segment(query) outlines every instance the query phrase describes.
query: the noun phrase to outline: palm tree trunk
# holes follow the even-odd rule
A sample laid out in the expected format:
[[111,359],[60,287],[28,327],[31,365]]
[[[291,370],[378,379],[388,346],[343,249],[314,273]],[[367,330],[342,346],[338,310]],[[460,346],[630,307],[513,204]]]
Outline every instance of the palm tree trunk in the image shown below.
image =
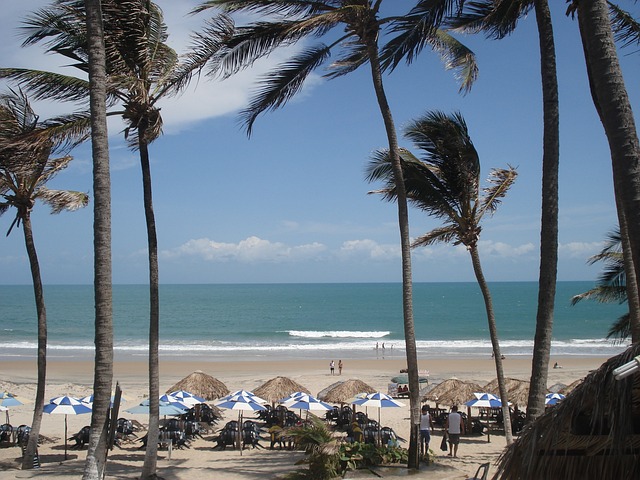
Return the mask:
[[508,446],[513,442],[510,414],[508,403],[508,396],[505,383],[503,366],[495,318],[490,291],[482,270],[480,259],[476,245],[472,245],[469,249],[476,278],[483,295],[492,345],[500,396],[502,404],[503,419],[505,431],[505,438]]
[[[593,101],[602,123],[607,137],[611,154],[615,195],[622,235],[622,224],[627,225],[629,243],[636,279],[640,277],[640,148],[633,114],[618,59],[610,22],[606,0],[577,1],[578,20]],[[640,318],[630,317],[631,327],[640,325]],[[639,313],[630,311],[631,315]]]
[[152,189],[151,174],[148,150],[148,145],[145,139],[146,127],[142,124],[138,129],[140,157],[141,161],[143,182],[144,204],[148,238],[150,295],[149,359],[149,407],[150,405],[148,436],[144,463],[141,478],[146,479],[156,478],[157,462],[157,454],[159,427],[159,361],[158,357],[159,347],[159,288],[158,247],[155,220],[152,198]]
[[538,305],[532,363],[532,370],[527,408],[527,418],[529,422],[544,413],[554,315],[557,273],[558,249],[558,191],[559,151],[559,110],[554,38],[550,13],[547,0],[534,0],[538,27],[541,58],[541,68],[544,121],[542,192],[541,237]]
[[638,283],[633,266],[633,261],[631,257],[631,249],[629,239],[628,227],[626,223],[626,219],[622,207],[618,207],[620,226],[620,235],[622,247],[624,268],[625,272],[626,282],[627,300],[629,311],[630,330],[633,344],[640,341],[640,295]]
[[409,386],[410,410],[410,436],[408,468],[413,469],[419,469],[420,464],[419,453],[419,432],[420,414],[418,365],[412,302],[412,280],[411,253],[407,199],[401,162],[398,153],[398,142],[392,114],[384,90],[379,60],[377,44],[373,43],[368,45],[368,51],[374,88],[381,113],[385,126],[394,173],[394,180],[396,189],[402,260],[403,296],[403,310],[405,341]]
[[89,61],[90,99],[93,168],[94,213],[94,285],[95,307],[95,338],[94,399],[91,423],[91,433],[83,476],[83,480],[102,480],[106,469],[108,417],[113,376],[112,274],[111,257],[111,197],[108,136],[106,113],[106,61],[100,0],[85,0]]
[[22,461],[22,469],[29,469],[33,468],[39,437],[42,419],[44,403],[46,382],[46,373],[47,325],[44,295],[38,259],[33,238],[30,212],[24,207],[24,213],[19,214],[22,220],[25,243],[31,270],[36,305],[38,338],[37,357],[37,386],[32,424],[26,451]]
[[82,480],[103,480],[107,461],[107,436],[111,395],[111,386],[113,379],[113,312],[111,258],[111,181],[109,169],[109,138],[107,128],[106,85],[107,87],[106,64],[100,0],[85,0],[85,8],[87,16],[87,38],[88,42],[91,122],[91,143],[93,158],[93,172],[94,216],[93,225],[95,320],[95,337],[96,353],[93,384],[93,411],[91,415],[91,434]]

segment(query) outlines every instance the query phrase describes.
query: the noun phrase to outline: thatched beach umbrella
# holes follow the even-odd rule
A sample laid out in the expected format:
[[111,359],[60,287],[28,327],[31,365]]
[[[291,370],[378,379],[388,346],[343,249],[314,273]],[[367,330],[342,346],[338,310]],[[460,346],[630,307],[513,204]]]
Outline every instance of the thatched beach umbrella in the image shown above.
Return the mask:
[[[528,399],[530,383],[527,381],[508,377],[504,379],[507,392],[508,400],[517,406],[526,406]],[[483,391],[500,396],[498,382],[497,378],[486,384]]]
[[183,390],[191,393],[210,401],[224,396],[230,393],[229,390],[223,382],[199,370],[187,376],[167,390],[167,393]]
[[350,379],[339,383],[325,393],[321,392],[318,396],[319,399],[325,402],[332,403],[347,403],[359,393],[364,393],[368,394],[377,392],[374,388],[362,381],[357,379]]
[[640,420],[640,374],[636,373],[622,380],[615,380],[613,373],[615,369],[631,361],[640,354],[640,344],[636,344],[621,354],[608,360],[597,370],[588,375],[563,401],[547,411],[527,427],[515,442],[506,449],[498,461],[498,471],[494,478],[505,480],[528,478],[616,478],[640,478],[640,463],[637,459],[637,453],[640,449],[640,434],[635,430]]
[[287,377],[278,376],[269,380],[254,390],[254,394],[274,404],[293,393],[298,392],[303,392],[310,395],[311,393],[307,388]]
[[455,405],[461,405],[475,397],[474,393],[483,391],[481,386],[473,382],[462,381],[456,378],[451,378],[444,381],[434,387],[422,398],[422,402],[431,401],[436,402],[436,404]]
[[557,393],[560,393],[564,395],[568,395],[570,393],[579,385],[585,380],[583,379],[579,379],[566,386],[558,391]]

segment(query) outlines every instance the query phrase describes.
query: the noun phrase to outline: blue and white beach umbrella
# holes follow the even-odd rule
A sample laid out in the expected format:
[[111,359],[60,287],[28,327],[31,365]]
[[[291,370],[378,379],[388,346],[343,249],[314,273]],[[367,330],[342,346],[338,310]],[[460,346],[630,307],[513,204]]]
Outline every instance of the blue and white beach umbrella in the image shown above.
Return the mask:
[[[181,405],[164,401],[159,401],[159,415],[164,416],[177,416],[183,414],[187,411],[187,408]],[[131,408],[125,410],[125,412],[132,414],[149,414],[150,408],[149,399],[143,401],[139,404]]]
[[228,400],[233,400],[238,398],[249,399],[255,403],[262,404],[266,404],[270,402],[261,398],[254,394],[253,392],[244,390],[239,390],[234,392],[233,392],[228,395],[217,400],[217,402]]
[[294,403],[297,399],[306,395],[308,395],[304,392],[298,391],[299,392],[294,392],[290,394],[290,395],[279,400],[278,403],[287,406],[292,403]]
[[68,458],[67,453],[67,442],[68,434],[67,415],[75,415],[91,413],[92,409],[90,405],[82,402],[78,398],[67,396],[62,396],[51,399],[49,403],[43,407],[43,412],[49,414],[65,414],[64,432],[65,452],[65,460]]
[[388,395],[384,393],[380,392],[376,392],[367,395],[361,398],[357,398],[350,403],[359,406],[380,408],[399,407],[405,406],[405,404],[394,399]]
[[[79,399],[81,400],[80,401],[87,404],[92,407],[92,406],[94,399],[94,395],[92,394]],[[113,407],[113,403],[116,395],[112,395],[110,399],[110,407]],[[125,398],[121,396],[121,402],[126,402]]]
[[545,405],[550,406],[556,405],[557,403],[566,398],[565,395],[558,393],[547,393],[545,397]]
[[11,407],[23,405],[23,404],[15,395],[8,392],[2,392],[0,395],[0,411],[6,411],[6,423],[10,425],[9,408],[7,407]]
[[310,411],[326,411],[333,410],[333,406],[326,403],[312,396],[313,395],[304,394],[304,395],[293,398],[293,402],[285,402],[284,404],[287,408],[292,409],[296,409]]
[[175,402],[180,403],[190,408],[198,404],[205,403],[207,400],[190,392],[182,390],[178,390],[170,393],[165,396],[173,398]]
[[476,398],[465,403],[465,405],[469,407],[486,408],[498,408],[502,407],[501,401],[497,396],[490,393],[473,393]]

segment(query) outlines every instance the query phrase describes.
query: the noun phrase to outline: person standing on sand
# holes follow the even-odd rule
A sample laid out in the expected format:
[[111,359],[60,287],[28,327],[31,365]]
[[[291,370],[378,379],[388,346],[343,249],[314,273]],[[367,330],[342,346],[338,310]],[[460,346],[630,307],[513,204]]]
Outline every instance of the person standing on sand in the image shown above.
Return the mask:
[[460,435],[464,433],[465,429],[464,423],[462,417],[458,412],[458,407],[454,405],[450,414],[448,415],[445,426],[448,434],[448,439],[450,450],[448,456],[457,457],[458,445],[459,445]]
[[339,375],[343,374],[342,373],[343,365],[342,360],[339,360],[338,365],[338,367]]
[[334,375],[335,369],[335,362],[332,360],[331,359],[330,366],[330,374],[333,375]]
[[430,432],[433,428],[433,423],[429,412],[430,408],[428,404],[423,405],[421,414],[420,419],[420,427],[421,457],[428,461],[429,455]]

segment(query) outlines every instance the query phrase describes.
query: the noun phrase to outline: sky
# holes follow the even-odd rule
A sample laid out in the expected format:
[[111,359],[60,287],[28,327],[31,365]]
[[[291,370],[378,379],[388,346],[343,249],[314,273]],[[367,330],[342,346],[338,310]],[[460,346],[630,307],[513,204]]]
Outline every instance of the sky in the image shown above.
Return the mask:
[[[201,76],[183,95],[161,102],[165,134],[150,146],[154,205],[159,243],[161,283],[244,283],[401,282],[397,206],[367,192],[380,186],[365,181],[365,168],[372,152],[387,145],[384,130],[367,67],[335,80],[322,79],[323,69],[310,77],[303,91],[282,109],[259,116],[250,139],[240,125],[237,113],[247,105],[257,78],[287,58],[293,48],[274,55],[224,82]],[[511,37],[497,42],[480,36],[457,36],[476,53],[480,74],[470,93],[461,96],[453,72],[445,71],[436,54],[426,49],[412,65],[402,65],[383,79],[402,146],[413,148],[401,135],[404,125],[428,111],[462,112],[480,157],[483,180],[492,168],[518,167],[518,179],[493,217],[485,218],[479,246],[486,278],[490,281],[538,281],[539,262],[542,131],[542,114],[538,39],[533,12]],[[606,139],[591,101],[576,21],[564,16],[565,2],[551,2],[555,34],[560,92],[561,144],[558,280],[596,280],[602,266],[587,264],[587,259],[599,251],[607,235],[617,224],[612,187],[611,161]],[[109,123],[112,193],[113,282],[121,284],[148,283],[148,268],[139,156],[123,143],[122,123],[114,119]],[[82,210],[51,215],[45,205],[37,204],[31,218],[44,284],[89,284],[93,282],[93,204]],[[0,65],[51,70],[77,75],[60,56],[46,55],[42,46],[21,47],[20,24],[26,15],[49,2],[0,0],[3,16],[0,32]],[[414,282],[475,281],[468,252],[462,247],[439,245],[412,251]],[[208,15],[186,15],[199,1],[156,0],[164,12],[171,46],[179,53],[187,52],[190,32],[199,29]],[[1,284],[31,284],[22,228],[1,239],[0,260]],[[75,159],[48,186],[92,193],[91,153],[88,143],[71,152]],[[638,52],[623,49],[620,57],[633,107],[638,110]],[[410,231],[414,238],[440,225],[439,221],[411,208]],[[41,102],[33,106],[42,119],[78,107]],[[14,214],[11,210],[0,217],[0,229],[8,229]],[[408,10],[412,2],[400,1],[393,7]]]

